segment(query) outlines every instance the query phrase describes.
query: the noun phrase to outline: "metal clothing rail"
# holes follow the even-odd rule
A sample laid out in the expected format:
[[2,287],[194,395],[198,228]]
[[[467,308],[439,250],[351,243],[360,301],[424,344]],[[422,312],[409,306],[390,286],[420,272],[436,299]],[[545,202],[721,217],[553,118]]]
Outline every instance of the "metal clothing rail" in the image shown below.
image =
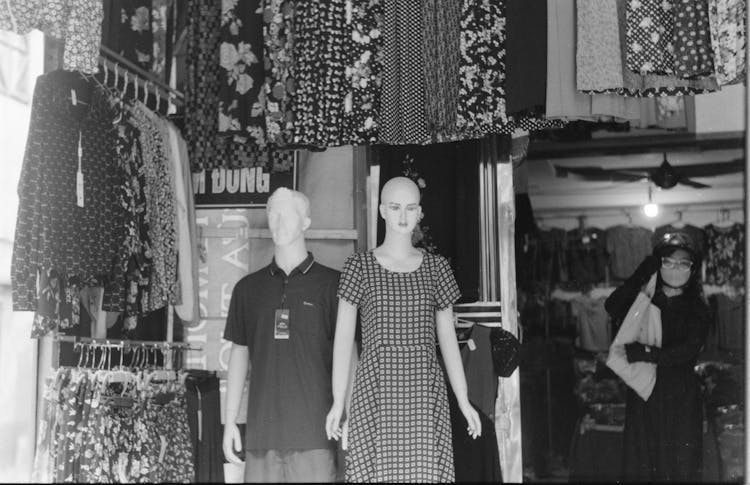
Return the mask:
[[120,348],[131,347],[135,347],[171,349],[198,351],[202,350],[202,347],[183,342],[155,341],[125,340],[102,338],[96,338],[75,336],[63,335],[57,335],[52,339],[56,341],[104,347],[116,347]]
[[[136,82],[140,82],[146,90],[149,85],[159,89],[166,94],[169,100],[178,104],[184,104],[184,93],[155,78],[153,75],[104,45],[101,45],[100,50],[99,63],[106,69],[112,71],[116,71],[119,65],[123,67],[123,74],[127,73],[134,78]],[[115,64],[109,67],[108,63]]]

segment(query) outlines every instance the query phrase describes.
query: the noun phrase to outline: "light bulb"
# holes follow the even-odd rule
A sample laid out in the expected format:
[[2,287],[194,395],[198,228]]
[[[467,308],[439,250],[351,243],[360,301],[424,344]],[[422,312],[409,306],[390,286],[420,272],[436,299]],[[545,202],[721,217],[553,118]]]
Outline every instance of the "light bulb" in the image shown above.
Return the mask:
[[643,207],[643,211],[646,216],[650,218],[654,218],[658,215],[659,209],[658,205],[652,202],[648,202],[650,203],[644,205]]

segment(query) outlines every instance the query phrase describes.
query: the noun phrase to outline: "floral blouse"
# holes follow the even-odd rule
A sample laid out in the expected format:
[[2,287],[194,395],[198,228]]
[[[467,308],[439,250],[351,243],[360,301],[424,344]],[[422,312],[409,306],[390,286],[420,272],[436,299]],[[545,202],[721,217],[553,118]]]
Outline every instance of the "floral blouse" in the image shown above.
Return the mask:
[[265,105],[263,54],[263,28],[262,9],[259,0],[253,0],[240,3],[238,0],[222,0],[220,61],[219,122],[219,133],[235,135],[251,141],[258,146],[264,146],[266,142],[264,109]]
[[746,11],[746,0],[708,0],[711,44],[713,52],[716,75],[719,85],[733,84],[743,82],[746,75],[746,23],[745,19]]
[[63,70],[78,71],[89,74],[98,72],[98,59],[102,33],[103,5],[101,0],[5,0],[0,6],[0,30],[11,31],[20,34],[25,34],[34,29],[38,29],[53,37],[64,41],[63,62]]
[[293,76],[293,68],[294,22],[295,6],[292,0],[266,0],[263,12],[263,29],[265,80],[263,86],[265,101],[265,114],[266,134],[268,143],[278,146],[285,146],[291,139],[294,120],[294,114],[290,108],[291,99],[295,90],[295,80]]
[[706,266],[705,278],[707,283],[717,285],[731,284],[744,281],[744,248],[745,228],[744,224],[737,223],[729,227],[722,227],[711,224],[705,227],[706,243],[707,252],[706,257]]

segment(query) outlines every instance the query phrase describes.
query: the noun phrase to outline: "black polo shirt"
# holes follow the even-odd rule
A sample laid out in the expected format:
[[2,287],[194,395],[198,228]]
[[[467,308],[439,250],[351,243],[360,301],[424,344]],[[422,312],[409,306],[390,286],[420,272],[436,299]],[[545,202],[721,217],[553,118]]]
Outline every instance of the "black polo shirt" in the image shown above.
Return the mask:
[[[334,448],[335,442],[326,439],[325,419],[332,403],[331,377],[333,340],[337,311],[336,294],[340,272],[314,262],[312,253],[308,253],[308,257],[288,275],[272,261],[270,265],[239,280],[233,289],[223,338],[236,344],[248,346],[251,366],[245,446],[247,450]],[[276,339],[274,334],[275,312],[283,306],[289,310],[289,339]]]

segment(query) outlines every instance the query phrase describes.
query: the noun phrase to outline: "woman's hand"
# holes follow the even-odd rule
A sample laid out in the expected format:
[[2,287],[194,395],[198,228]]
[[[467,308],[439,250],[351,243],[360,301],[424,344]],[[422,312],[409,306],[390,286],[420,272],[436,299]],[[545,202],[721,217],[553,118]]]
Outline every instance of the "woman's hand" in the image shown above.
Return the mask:
[[334,403],[326,417],[326,423],[325,425],[327,438],[337,440],[337,441],[341,438],[343,430],[341,424],[344,408],[344,403]]
[[468,434],[474,439],[481,436],[482,427],[479,415],[467,399],[465,402],[459,404],[459,408],[466,419],[468,424],[467,429]]

